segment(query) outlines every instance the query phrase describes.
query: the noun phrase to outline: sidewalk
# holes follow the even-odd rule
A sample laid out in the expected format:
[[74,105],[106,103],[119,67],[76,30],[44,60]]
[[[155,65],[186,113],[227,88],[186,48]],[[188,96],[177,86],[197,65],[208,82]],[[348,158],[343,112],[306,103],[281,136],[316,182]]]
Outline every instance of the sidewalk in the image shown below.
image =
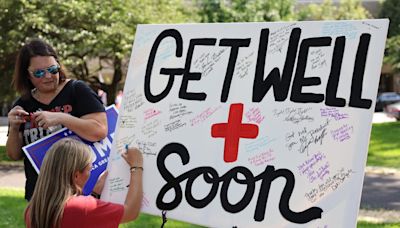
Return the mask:
[[23,163],[18,164],[20,165],[8,165],[0,164],[0,187],[23,188],[25,187],[25,177],[24,172]]
[[3,116],[0,116],[0,126],[7,126],[8,125],[8,121],[7,117]]
[[4,145],[6,144],[8,128],[8,121],[7,117],[0,116],[0,146]]
[[0,126],[0,146],[2,146],[6,144],[7,136],[8,127],[6,126]]
[[400,222],[400,170],[380,167],[366,167],[359,214],[358,219],[364,221],[376,223],[389,223]]

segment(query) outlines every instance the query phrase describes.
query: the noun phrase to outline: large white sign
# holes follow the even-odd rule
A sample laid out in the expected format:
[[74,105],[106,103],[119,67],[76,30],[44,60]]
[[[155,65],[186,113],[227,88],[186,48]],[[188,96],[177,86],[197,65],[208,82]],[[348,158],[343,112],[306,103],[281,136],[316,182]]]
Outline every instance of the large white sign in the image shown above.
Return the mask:
[[124,90],[124,94],[108,168],[110,172],[102,197],[107,200],[123,204],[129,182],[128,166],[120,156],[126,144],[139,147],[144,154],[144,196],[142,211],[160,216],[162,211],[167,211],[167,217],[212,227],[294,227],[298,226],[317,227],[355,227],[360,200],[373,113],[378,86],[388,24],[388,19],[380,20],[307,22],[157,25],[142,25],[138,26]]

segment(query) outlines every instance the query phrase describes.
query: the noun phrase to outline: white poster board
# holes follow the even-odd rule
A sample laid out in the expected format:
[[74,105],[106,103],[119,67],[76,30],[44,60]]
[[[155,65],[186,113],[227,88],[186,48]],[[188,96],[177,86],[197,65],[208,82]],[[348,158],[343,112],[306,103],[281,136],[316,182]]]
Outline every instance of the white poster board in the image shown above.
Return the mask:
[[355,227],[359,207],[373,113],[378,86],[389,20],[378,20],[305,22],[156,25],[138,25],[124,91],[124,95],[109,163],[109,175],[102,197],[106,200],[120,203],[124,202],[130,175],[127,164],[120,156],[126,144],[139,147],[144,154],[144,196],[142,211],[160,216],[162,210],[167,211],[167,217],[212,227],[298,227]]

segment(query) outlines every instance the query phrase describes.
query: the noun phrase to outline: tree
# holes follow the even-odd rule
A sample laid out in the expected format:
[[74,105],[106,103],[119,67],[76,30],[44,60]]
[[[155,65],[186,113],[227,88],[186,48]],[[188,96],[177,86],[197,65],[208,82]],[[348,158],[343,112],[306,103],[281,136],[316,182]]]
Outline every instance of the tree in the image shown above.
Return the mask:
[[23,10],[23,5],[18,1],[14,1],[0,0],[0,82],[0,104],[4,102],[9,103],[16,97],[16,93],[10,86],[13,72],[14,68],[14,62],[17,55],[17,51],[19,48],[23,39],[23,35],[17,31],[20,30],[25,30],[25,23],[17,23],[23,21],[23,16],[21,13]]
[[[87,81],[107,92],[109,103],[113,103],[118,86],[122,81],[126,66],[126,61],[131,49],[137,24],[156,23],[181,22],[189,17],[180,0],[136,0],[132,1],[116,0],[107,1],[87,0],[62,1],[58,0],[48,1],[33,0],[29,1],[23,0],[8,1],[0,0],[0,23],[8,25],[0,28],[2,40],[8,40],[7,44],[0,44],[0,53],[1,63],[9,63],[1,65],[1,77],[9,79],[13,68],[16,53],[27,38],[38,37],[47,41],[56,48],[69,72],[73,77]],[[106,66],[113,68],[112,82],[105,83],[97,80],[99,71]],[[89,64],[92,59],[99,59],[97,68],[93,69]]]
[[400,16],[399,12],[400,8],[400,1],[394,0],[387,0],[383,3],[380,15],[380,17],[385,18],[389,18],[390,20],[388,35],[388,39],[386,43],[386,51],[384,61],[386,64],[390,64],[395,72],[400,72]]
[[232,0],[228,1],[218,0],[199,0],[197,3],[199,17],[201,18],[201,22],[252,22],[267,21],[290,20],[294,18],[293,13],[294,0],[267,1],[259,0]]
[[[96,82],[102,90],[106,91],[108,95],[108,102],[113,104],[119,83],[123,82],[123,76],[128,62],[123,60],[129,59],[128,55],[132,49],[132,45],[137,24],[182,22],[189,17],[189,13],[185,11],[183,6],[180,0],[148,0],[122,1],[105,2],[106,5],[102,7],[110,10],[103,10],[99,18],[100,23],[96,22],[96,28],[95,33],[98,38],[98,41],[95,46],[96,48],[91,54],[100,58],[100,69],[106,65],[112,65],[114,70],[112,80],[110,85],[99,81],[97,75],[92,75],[90,78]],[[85,61],[86,65],[89,62]]]
[[391,37],[400,35],[400,13],[399,15],[400,9],[400,1],[394,0],[385,0],[382,5],[380,16],[382,18],[389,18],[390,22],[389,26],[388,37]]
[[389,38],[388,39],[386,43],[386,51],[384,59],[384,63],[389,64],[390,64],[391,68],[396,72],[400,72],[400,37],[399,35],[397,36],[393,36]]
[[371,17],[370,13],[362,6],[360,0],[340,0],[338,5],[333,4],[332,0],[325,0],[320,4],[310,4],[306,6],[299,10],[299,20],[334,20],[357,19],[365,19]]

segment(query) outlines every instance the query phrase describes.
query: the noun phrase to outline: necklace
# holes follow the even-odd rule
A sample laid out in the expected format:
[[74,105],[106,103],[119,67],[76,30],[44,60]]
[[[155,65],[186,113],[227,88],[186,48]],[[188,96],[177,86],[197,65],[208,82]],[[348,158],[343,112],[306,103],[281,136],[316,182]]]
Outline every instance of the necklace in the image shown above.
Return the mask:
[[31,91],[31,93],[33,97],[34,98],[40,102],[45,104],[49,104],[54,98],[58,93],[61,87],[59,84],[55,91],[51,94],[47,96],[41,93],[40,92],[37,88],[33,88]]
[[32,96],[36,99],[40,98],[39,97],[37,90],[37,88],[33,88],[31,91]]

